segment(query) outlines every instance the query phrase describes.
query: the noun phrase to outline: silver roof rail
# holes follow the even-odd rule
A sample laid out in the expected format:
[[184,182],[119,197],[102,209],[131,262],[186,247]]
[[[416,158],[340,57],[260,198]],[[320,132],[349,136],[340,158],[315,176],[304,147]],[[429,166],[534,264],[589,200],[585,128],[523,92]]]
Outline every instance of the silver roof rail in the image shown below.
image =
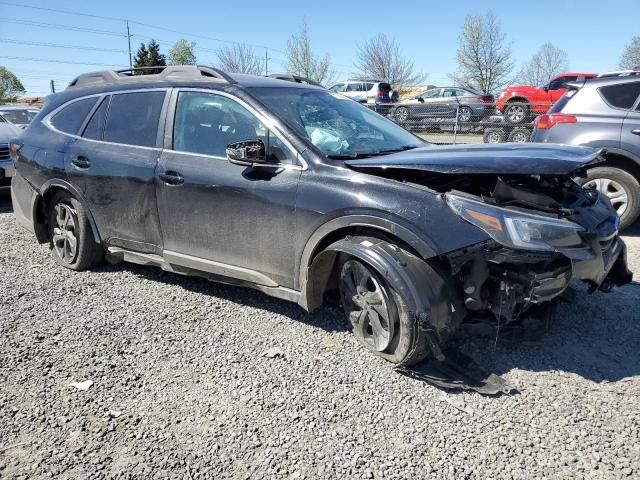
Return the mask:
[[129,83],[143,81],[186,80],[205,80],[218,81],[232,84],[236,82],[233,78],[223,71],[213,67],[203,66],[185,65],[173,66],[166,66],[140,67],[118,70],[108,70],[86,73],[77,77],[71,81],[67,88],[82,88],[91,86],[110,85],[121,83]]
[[322,87],[322,85],[315,81],[308,78],[296,75],[290,74],[279,74],[271,74],[267,77],[277,79],[299,83],[307,84],[315,86]]

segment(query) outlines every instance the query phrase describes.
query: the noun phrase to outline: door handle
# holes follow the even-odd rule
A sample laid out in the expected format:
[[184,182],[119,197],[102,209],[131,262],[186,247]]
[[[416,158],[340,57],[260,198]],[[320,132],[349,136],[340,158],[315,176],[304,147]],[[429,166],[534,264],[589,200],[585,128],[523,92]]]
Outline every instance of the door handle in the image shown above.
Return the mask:
[[159,175],[159,177],[165,184],[176,186],[184,184],[184,177],[180,173],[173,171],[167,171]]
[[88,158],[87,158],[83,156],[77,156],[72,158],[71,163],[75,166],[80,169],[88,169],[91,165],[91,163]]
[[633,129],[635,130],[631,130],[631,133],[636,135],[640,135],[640,129]]

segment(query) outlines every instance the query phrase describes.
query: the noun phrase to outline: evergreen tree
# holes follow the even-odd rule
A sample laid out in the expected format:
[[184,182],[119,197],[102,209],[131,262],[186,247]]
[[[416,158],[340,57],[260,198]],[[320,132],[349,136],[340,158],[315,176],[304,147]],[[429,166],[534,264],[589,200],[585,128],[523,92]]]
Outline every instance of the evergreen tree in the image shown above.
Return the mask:
[[[146,45],[142,42],[136,53],[134,60],[134,67],[138,68],[141,67],[166,66],[165,56],[159,53],[160,45],[154,40],[152,40]],[[162,70],[151,69],[135,73],[138,75],[158,73]]]

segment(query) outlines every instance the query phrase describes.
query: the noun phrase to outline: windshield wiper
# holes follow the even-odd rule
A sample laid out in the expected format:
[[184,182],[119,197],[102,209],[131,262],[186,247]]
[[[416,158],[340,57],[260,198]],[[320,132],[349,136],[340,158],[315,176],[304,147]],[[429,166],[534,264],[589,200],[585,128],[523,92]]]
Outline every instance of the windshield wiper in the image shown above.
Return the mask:
[[417,145],[404,145],[404,146],[392,149],[382,150],[371,152],[360,152],[337,154],[328,154],[327,157],[331,159],[346,160],[365,158],[376,156],[380,156],[409,150],[420,147]]

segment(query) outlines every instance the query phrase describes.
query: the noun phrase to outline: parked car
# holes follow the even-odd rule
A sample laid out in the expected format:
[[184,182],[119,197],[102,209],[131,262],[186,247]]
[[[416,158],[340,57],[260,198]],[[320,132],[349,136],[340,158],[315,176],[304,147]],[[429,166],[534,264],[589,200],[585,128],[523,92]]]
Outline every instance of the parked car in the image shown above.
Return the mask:
[[629,76],[596,78],[583,83],[572,84],[571,88],[551,109],[548,114],[538,117],[532,139],[534,142],[580,145],[604,149],[601,161],[592,165],[587,169],[585,186],[596,188],[609,198],[621,218],[621,227],[625,228],[635,222],[640,214],[640,76]]
[[630,281],[623,242],[617,235],[618,218],[607,198],[572,181],[574,174],[598,159],[597,149],[549,145],[488,145],[433,147],[363,105],[311,85],[247,75],[230,75],[211,67],[171,66],[154,75],[131,75],[132,71],[106,71],[78,76],[64,92],[51,96],[38,116],[11,146],[16,173],[11,186],[15,217],[43,243],[49,243],[54,260],[67,269],[84,270],[103,261],[128,261],[254,288],[312,310],[323,304],[327,292],[335,289],[355,334],[367,349],[391,362],[410,364],[430,355],[442,358],[442,348],[466,320],[480,318],[500,326],[518,321],[535,311],[537,306],[560,296],[572,279],[581,279],[603,292]]
[[33,119],[37,114],[39,110],[33,107],[25,105],[0,105],[0,114],[8,121],[21,128],[25,128]]
[[10,187],[11,179],[14,174],[14,168],[13,163],[10,157],[9,144],[11,139],[15,138],[20,132],[19,128],[5,119],[1,114],[0,117],[0,188]]
[[461,122],[467,122],[476,121],[488,117],[495,111],[494,100],[493,96],[485,95],[470,88],[454,87],[440,87],[430,89],[425,92],[400,103],[396,106],[393,114],[395,119],[399,124],[416,123],[422,123],[434,118],[457,118]]
[[339,93],[352,99],[360,103],[369,103],[373,104],[390,103],[397,100],[393,95],[395,91],[389,83],[377,80],[349,80],[332,85],[328,90],[333,93]]
[[593,73],[563,73],[552,78],[548,83],[538,86],[525,85],[513,86],[503,89],[498,98],[496,105],[497,109],[503,113],[507,122],[513,124],[518,124],[530,122],[535,115],[543,114],[547,112],[552,105],[567,91],[566,83],[578,81],[579,82],[597,76]]

